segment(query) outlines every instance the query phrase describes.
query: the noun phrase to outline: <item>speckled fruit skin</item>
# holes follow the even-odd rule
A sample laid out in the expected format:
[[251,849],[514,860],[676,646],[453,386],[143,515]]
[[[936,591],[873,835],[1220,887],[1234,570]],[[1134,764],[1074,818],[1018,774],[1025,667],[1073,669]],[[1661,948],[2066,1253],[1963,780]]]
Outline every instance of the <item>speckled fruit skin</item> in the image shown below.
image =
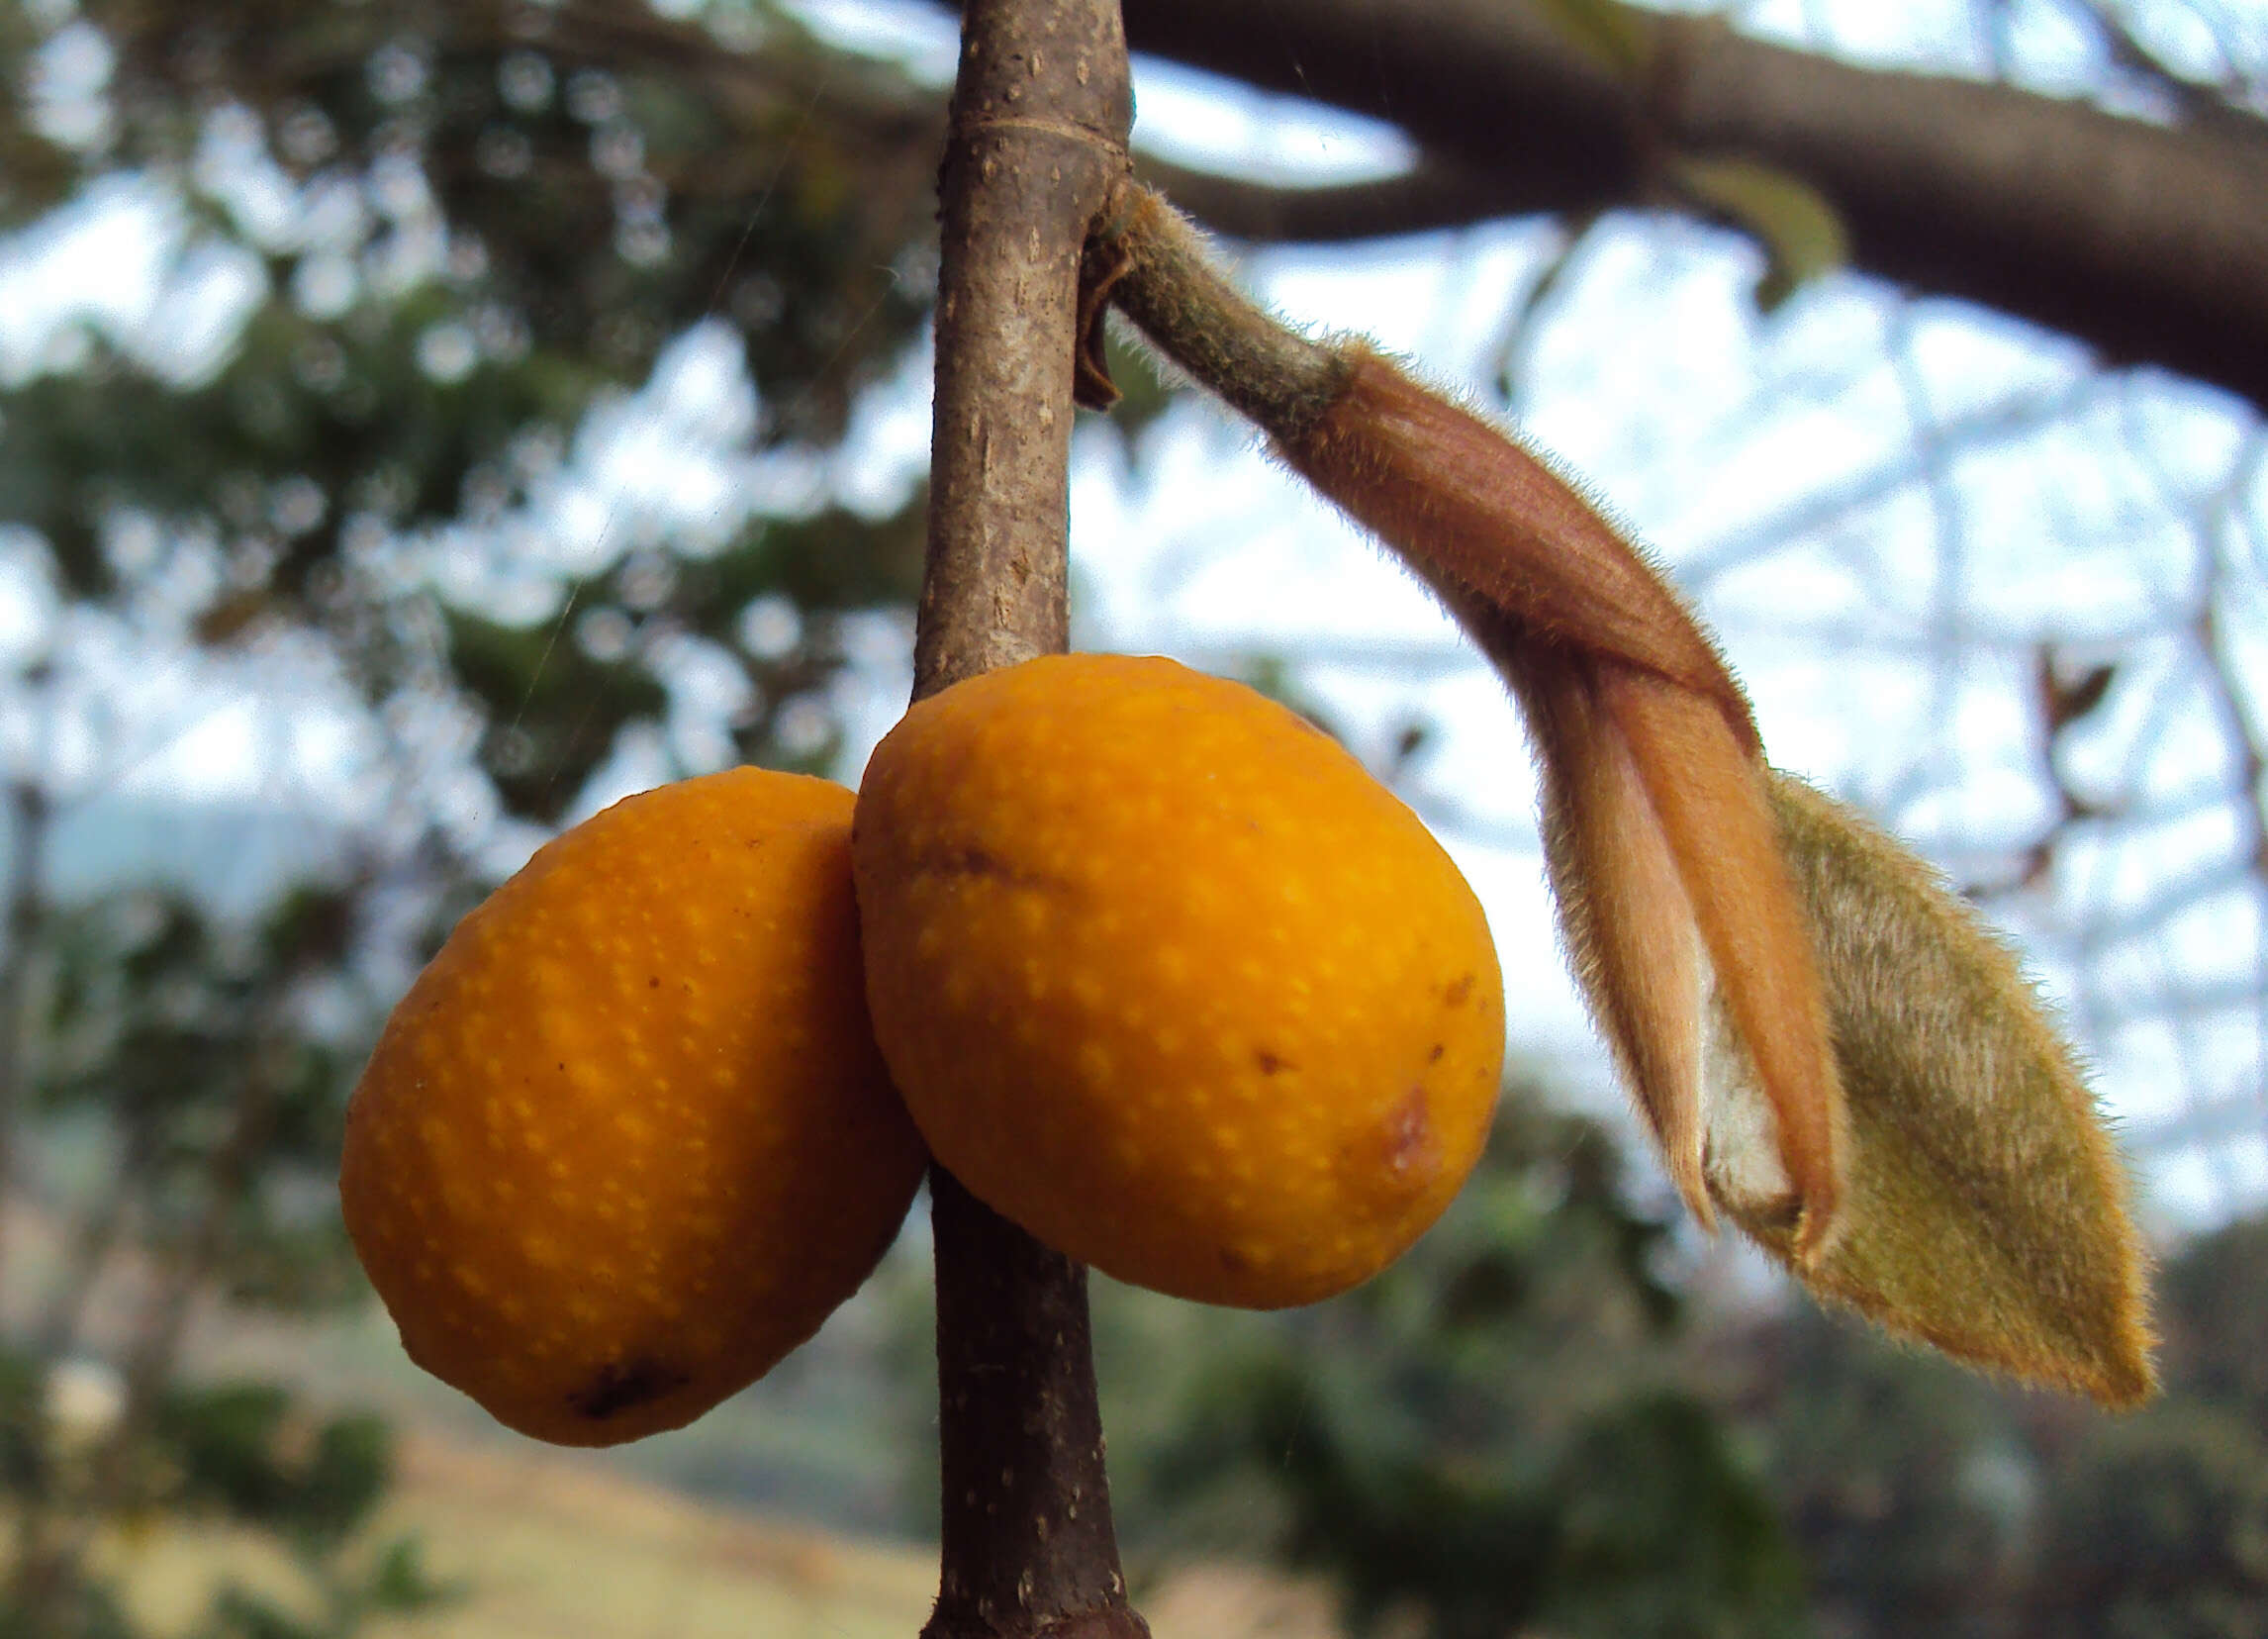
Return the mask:
[[865,1005],[849,854],[852,794],[823,780],[737,768],[635,795],[560,836],[460,923],[392,1015],[348,1109],[340,1187],[347,1228],[413,1358],[519,1431],[560,1444],[604,1446],[684,1424],[758,1377],[810,1334],[871,1271],[904,1216],[927,1158],[875,1046]]
[[981,1199],[1042,1240],[1117,1278],[1191,1299],[1257,1308],[1312,1302],[1382,1269],[1437,1219],[1477,1160],[1496,1101],[1503,1049],[1502,981],[1482,911],[1455,866],[1417,819],[1329,737],[1258,693],[1156,658],[1050,656],[968,680],[916,706],[874,753],[860,793],[853,844],[872,1012],[885,1055],[933,1153]]

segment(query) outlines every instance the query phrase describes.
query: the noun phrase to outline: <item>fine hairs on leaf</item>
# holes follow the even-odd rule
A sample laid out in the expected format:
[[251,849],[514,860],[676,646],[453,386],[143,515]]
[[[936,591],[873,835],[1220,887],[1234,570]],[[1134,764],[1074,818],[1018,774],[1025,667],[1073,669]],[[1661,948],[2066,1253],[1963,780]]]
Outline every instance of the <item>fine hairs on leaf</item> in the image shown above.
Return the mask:
[[1720,656],[1657,571],[1564,479],[1485,420],[1416,383],[1388,361],[1356,342],[1344,350],[1352,365],[1338,399],[1297,437],[1277,439],[1288,464],[1426,577],[1469,587],[1490,605],[1516,617],[1532,638],[1610,655],[1714,701],[1748,750],[1758,744],[1747,701]]
[[[1793,778],[1774,773],[1770,788],[1778,828],[1819,947],[1849,1118],[1844,1233],[1803,1277],[1811,1291],[1967,1361],[2126,1406],[2147,1398],[2154,1385],[2145,1302],[2146,1260],[2127,1219],[2126,1176],[2071,1052],[2051,1026],[2013,955],[1925,864],[1857,815]],[[1771,1251],[1786,1256],[1787,1231],[1713,1174],[1718,1205]],[[1738,1065],[1741,1049],[1720,1026],[1719,1049]]]
[[1360,343],[1320,344],[1290,332],[1212,272],[1200,238],[1153,195],[1119,202],[1108,234],[1109,297],[1164,353],[1268,431],[1281,459],[1400,556],[1490,657],[1523,708],[1542,771],[1547,863],[1571,965],[1681,1194],[1704,1224],[1725,1215],[1767,1248],[1816,1294],[1973,1364],[2128,1405],[2151,1393],[2145,1260],[2127,1214],[2124,1172],[2076,1063],[2006,948],[1910,853],[1852,814],[1766,765],[1748,702],[1713,644],[1654,566],[1572,485],[1482,418],[1419,384]]

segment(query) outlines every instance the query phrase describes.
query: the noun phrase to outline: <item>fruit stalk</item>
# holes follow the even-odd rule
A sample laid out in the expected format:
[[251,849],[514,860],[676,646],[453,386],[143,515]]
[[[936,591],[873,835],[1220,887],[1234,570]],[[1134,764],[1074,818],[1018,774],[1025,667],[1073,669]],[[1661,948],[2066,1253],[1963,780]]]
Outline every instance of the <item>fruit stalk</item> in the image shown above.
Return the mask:
[[[1114,185],[1126,174],[1131,100],[1118,0],[969,0],[941,181],[942,223],[928,553],[915,641],[915,699],[982,672],[1067,647],[1068,456],[1082,248]],[[931,1175],[937,1269],[943,1520],[941,1593],[923,1639],[1141,1639],[1148,1630],[1128,1604],[1112,1526],[1091,1359],[1085,1270],[1009,1226],[939,1170]]]

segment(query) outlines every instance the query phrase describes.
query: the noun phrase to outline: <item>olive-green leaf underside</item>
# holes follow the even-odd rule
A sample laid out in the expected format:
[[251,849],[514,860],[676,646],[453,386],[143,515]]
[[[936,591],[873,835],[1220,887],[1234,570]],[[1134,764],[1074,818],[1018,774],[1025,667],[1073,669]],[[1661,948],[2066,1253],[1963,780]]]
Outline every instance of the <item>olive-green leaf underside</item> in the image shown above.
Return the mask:
[[[1880,1324],[1969,1362],[2124,1406],[2152,1392],[2143,1255],[2127,1213],[2125,1172],[2078,1067],[2008,948],[1913,855],[1854,813],[1797,781],[1774,773],[1770,790],[1784,848],[1817,937],[1848,1118],[1843,1226],[1826,1256],[1801,1276],[1817,1296],[1850,1304]],[[1744,1228],[1786,1262],[1788,1227],[1727,1206]]]
[[1564,42],[1594,61],[1626,79],[1634,82],[1642,76],[1653,56],[1653,20],[1622,0],[1534,0],[1536,10]]
[[1757,308],[1768,315],[1806,282],[1844,265],[1848,256],[1847,233],[1834,204],[1808,182],[1776,166],[1737,155],[1690,155],[1673,158],[1669,169],[1673,182],[1695,202],[1754,235],[1767,252],[1768,266],[1754,289]]

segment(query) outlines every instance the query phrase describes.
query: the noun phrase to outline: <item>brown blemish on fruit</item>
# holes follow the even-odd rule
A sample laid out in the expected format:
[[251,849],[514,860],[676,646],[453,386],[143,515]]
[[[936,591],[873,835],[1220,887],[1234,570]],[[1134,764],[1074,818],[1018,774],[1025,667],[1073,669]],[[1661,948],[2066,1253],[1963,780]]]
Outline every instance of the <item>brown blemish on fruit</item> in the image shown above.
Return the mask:
[[1431,1046],[1428,1058],[1428,1064],[1438,1063],[1445,1055],[1445,1043],[1437,1042]]
[[970,847],[924,861],[924,869],[934,874],[1009,878],[1013,875],[1008,866],[995,855],[978,847]]
[[1461,1006],[1468,999],[1474,983],[1473,974],[1467,973],[1449,985],[1444,992],[1445,1003],[1452,1008]]
[[995,881],[1014,887],[1042,891],[1061,891],[1067,886],[1058,879],[1023,870],[989,850],[974,845],[942,852],[921,859],[913,865],[913,873],[945,877],[962,877]]
[[1385,1124],[1385,1160],[1389,1170],[1395,1178],[1420,1183],[1430,1178],[1440,1165],[1440,1147],[1433,1128],[1426,1091],[1422,1084],[1416,1085],[1387,1117]]
[[1256,1052],[1256,1061],[1263,1074],[1273,1076],[1285,1069],[1296,1068],[1288,1061],[1266,1049],[1261,1049]]
[[604,1366],[586,1386],[568,1397],[570,1405],[581,1415],[598,1422],[650,1403],[691,1381],[690,1374],[650,1357],[638,1357],[627,1362],[614,1361]]

